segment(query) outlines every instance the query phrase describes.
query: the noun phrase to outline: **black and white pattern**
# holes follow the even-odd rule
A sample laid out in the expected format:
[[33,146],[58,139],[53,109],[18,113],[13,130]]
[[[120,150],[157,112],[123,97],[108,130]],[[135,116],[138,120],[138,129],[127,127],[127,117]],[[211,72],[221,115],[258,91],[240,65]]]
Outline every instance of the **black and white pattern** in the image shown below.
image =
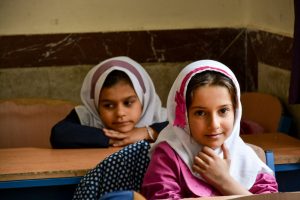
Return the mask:
[[89,171],[81,180],[74,193],[73,200],[97,200],[103,195],[110,192],[119,191],[129,190],[140,191],[142,181],[150,160],[148,154],[150,148],[150,144],[146,141],[143,140],[125,147],[119,151],[111,155],[98,164],[95,168]]

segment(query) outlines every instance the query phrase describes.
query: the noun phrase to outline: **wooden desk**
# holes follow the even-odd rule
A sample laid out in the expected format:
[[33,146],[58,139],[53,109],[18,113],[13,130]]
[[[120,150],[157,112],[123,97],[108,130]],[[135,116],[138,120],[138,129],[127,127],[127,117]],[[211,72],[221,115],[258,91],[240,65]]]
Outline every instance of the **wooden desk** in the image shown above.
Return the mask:
[[5,148],[0,150],[0,188],[11,188],[22,187],[43,186],[69,184],[77,184],[83,175],[89,170],[93,168],[102,160],[113,153],[119,150],[120,148],[87,149],[57,149],[35,148]]
[[224,196],[210,197],[192,198],[184,198],[184,200],[227,200],[231,199],[238,200],[286,200],[284,199],[291,200],[299,200],[300,198],[300,192],[281,192],[277,193],[268,194],[250,195],[242,195]]
[[254,144],[261,147],[265,150],[270,150],[274,152],[275,165],[284,164],[297,164],[297,162],[300,166],[300,140],[282,133],[265,133],[263,134],[243,135],[241,136],[242,138],[245,142]]
[[203,197],[189,198],[185,198],[182,200],[226,200],[235,199],[239,197],[243,197],[243,195],[234,195],[230,196],[223,196],[207,197]]
[[254,144],[261,147],[265,150],[272,150],[274,157],[274,169],[279,188],[279,191],[283,192],[287,192],[300,191],[300,140],[287,135],[282,133],[263,133],[265,134],[243,135],[241,136],[245,142]]

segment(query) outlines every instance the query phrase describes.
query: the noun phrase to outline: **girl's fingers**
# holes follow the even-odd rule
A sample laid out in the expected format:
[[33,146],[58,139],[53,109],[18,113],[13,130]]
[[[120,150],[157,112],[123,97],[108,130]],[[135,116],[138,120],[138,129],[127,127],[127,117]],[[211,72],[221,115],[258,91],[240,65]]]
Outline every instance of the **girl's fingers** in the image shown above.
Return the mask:
[[211,159],[210,156],[205,153],[201,151],[201,152],[198,153],[198,157],[203,161],[207,163],[209,163]]
[[194,164],[192,167],[192,170],[195,172],[200,173],[198,174],[202,173],[203,170],[198,166]]
[[226,146],[224,142],[221,147],[223,152],[223,158],[226,160],[230,160],[230,155],[229,150]]
[[127,134],[119,132],[112,130],[107,129],[103,129],[104,132],[106,136],[107,136],[111,138],[119,139],[123,139],[127,137]]
[[200,168],[206,168],[207,164],[206,166],[205,160],[204,162],[200,157],[196,156],[194,159],[194,164]]
[[107,129],[103,128],[104,133],[106,134],[113,135],[117,135],[119,132],[109,129]]
[[202,150],[201,151],[207,155],[207,156],[212,157],[216,156],[216,154],[213,149],[209,148],[211,147],[203,146]]
[[110,144],[112,146],[116,147],[120,147],[126,145],[125,141],[123,140],[114,139],[110,139],[109,145]]
[[123,143],[118,141],[118,142],[113,143],[112,146],[117,147],[124,146],[124,144]]

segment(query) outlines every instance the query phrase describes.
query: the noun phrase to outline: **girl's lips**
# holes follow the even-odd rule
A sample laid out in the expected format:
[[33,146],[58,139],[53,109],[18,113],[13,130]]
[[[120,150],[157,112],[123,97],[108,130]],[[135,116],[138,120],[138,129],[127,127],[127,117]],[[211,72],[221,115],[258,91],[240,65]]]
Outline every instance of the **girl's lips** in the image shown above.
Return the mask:
[[130,124],[130,122],[128,121],[124,122],[114,122],[113,124],[117,126],[126,126]]
[[222,134],[220,133],[216,134],[209,134],[205,135],[206,137],[213,138],[217,138]]

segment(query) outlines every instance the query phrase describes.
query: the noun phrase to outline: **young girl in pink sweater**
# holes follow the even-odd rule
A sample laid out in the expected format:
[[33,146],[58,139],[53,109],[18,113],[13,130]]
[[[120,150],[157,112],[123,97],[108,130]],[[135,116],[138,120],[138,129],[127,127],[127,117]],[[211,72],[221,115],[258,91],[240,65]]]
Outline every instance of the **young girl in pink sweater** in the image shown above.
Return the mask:
[[174,83],[168,97],[167,107],[169,124],[160,134],[150,151],[151,160],[143,181],[141,193],[148,199],[174,199],[226,195],[245,195],[278,192],[278,186],[273,172],[240,137],[240,123],[242,112],[239,83],[231,70],[222,63],[211,60],[201,60],[190,64],[181,71]]

